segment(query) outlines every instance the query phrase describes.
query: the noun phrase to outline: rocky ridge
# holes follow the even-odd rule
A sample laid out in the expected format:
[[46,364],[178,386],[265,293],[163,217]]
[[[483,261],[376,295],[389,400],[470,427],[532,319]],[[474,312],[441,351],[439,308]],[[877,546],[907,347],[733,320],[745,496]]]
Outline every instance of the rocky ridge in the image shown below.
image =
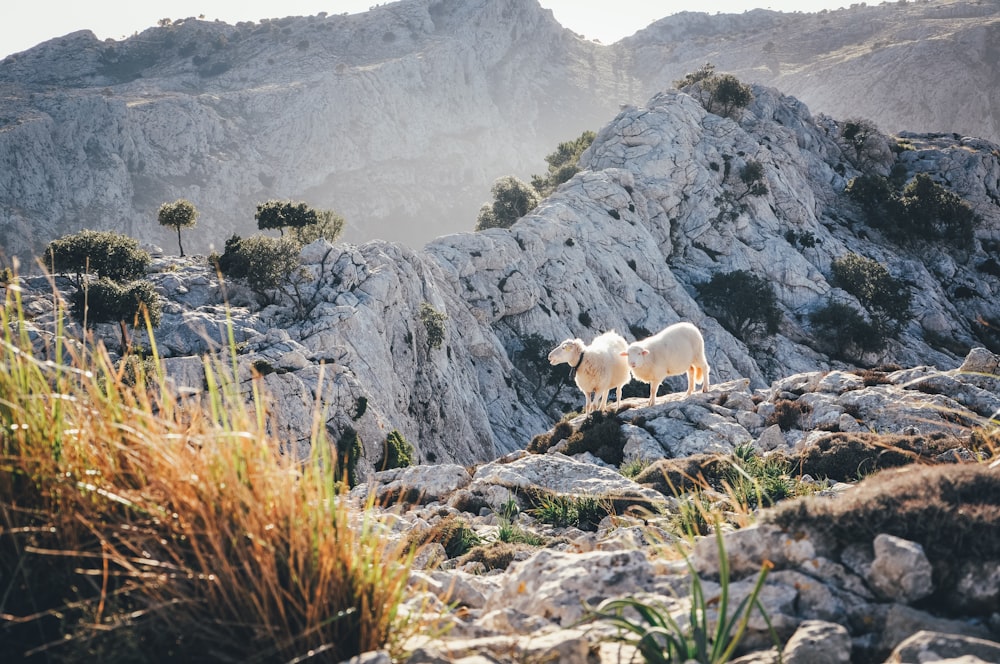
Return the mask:
[[[361,245],[316,243],[303,249],[302,262],[312,275],[316,306],[305,320],[299,319],[289,298],[260,311],[244,286],[220,283],[204,258],[160,258],[149,275],[166,304],[157,344],[178,384],[196,391],[202,387],[200,354],[224,346],[228,302],[244,378],[250,380],[251,367],[268,367],[262,380],[274,400],[274,427],[291,441],[307,445],[316,394],[330,407],[329,433],[334,440],[348,427],[356,428],[366,446],[364,471],[372,470],[387,432],[397,429],[414,445],[421,461],[479,462],[518,449],[583,399],[576,391],[546,382],[527,345],[533,337],[549,347],[568,336],[587,339],[614,328],[631,340],[682,319],[702,328],[715,382],[746,381],[750,389],[762,388],[784,375],[853,366],[828,355],[807,316],[833,296],[864,312],[854,297],[830,285],[830,262],[852,251],[884,263],[913,293],[913,316],[882,353],[859,358],[864,364],[955,365],[969,348],[995,342],[984,322],[1000,320],[997,304],[1000,277],[988,268],[1000,237],[1000,151],[985,141],[913,134],[894,162],[907,172],[929,172],[973,204],[982,219],[971,247],[960,249],[941,243],[896,244],[863,223],[841,191],[855,171],[836,144],[837,123],[818,124],[799,101],[758,86],[755,101],[738,123],[709,113],[688,95],[674,91],[655,96],[646,106],[626,108],[602,130],[580,163],[584,170],[509,229],[444,236],[419,251],[380,241]],[[703,309],[696,287],[716,274],[745,269],[772,282],[782,320],[777,334],[753,348],[732,335]],[[729,162],[734,172],[751,159],[761,163],[769,189],[732,220],[720,220],[716,200],[738,185],[721,165]],[[42,336],[51,320],[50,284],[43,278],[24,281],[32,294],[32,323]],[[425,303],[447,316],[441,348],[431,345],[418,313]],[[97,328],[110,347],[116,345],[117,325]],[[761,434],[755,423],[741,424],[744,439]],[[789,239],[791,233],[815,238],[810,247]],[[68,296],[69,282],[56,281]]]
[[544,170],[543,157],[559,143],[604,124],[622,104],[641,104],[708,60],[747,81],[780,88],[833,118],[870,118],[886,131],[953,132],[1000,141],[994,101],[997,22],[996,3],[947,0],[893,3],[812,14],[755,11],[740,15],[683,14],[667,18],[610,47],[589,41],[559,26],[534,0],[475,1],[407,0],[376,7],[364,14],[293,17],[232,25],[186,18],[124,40],[101,42],[86,30],[53,40],[0,61],[0,250],[28,259],[53,238],[86,227],[118,230],[164,246],[172,238],[155,223],[157,206],[182,197],[193,201],[203,215],[189,247],[205,254],[232,233],[252,233],[254,205],[268,198],[294,198],[339,211],[348,221],[349,241],[379,238],[418,246],[441,234],[470,229],[494,179],[512,173],[524,178]]

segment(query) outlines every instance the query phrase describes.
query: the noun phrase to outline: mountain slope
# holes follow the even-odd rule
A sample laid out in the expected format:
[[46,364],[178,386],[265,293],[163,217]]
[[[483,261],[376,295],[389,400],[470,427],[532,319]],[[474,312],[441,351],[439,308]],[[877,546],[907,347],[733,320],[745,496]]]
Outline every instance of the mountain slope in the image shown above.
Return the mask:
[[524,178],[544,170],[543,158],[556,144],[603,125],[623,104],[639,104],[708,60],[746,80],[773,85],[834,118],[867,117],[886,131],[954,131],[998,141],[995,69],[998,11],[996,4],[945,0],[855,8],[812,15],[755,11],[740,15],[684,14],[670,17],[611,47],[584,40],[558,25],[534,0],[403,0],[358,15],[301,17],[235,25],[186,19],[120,41],[99,41],[86,30],[56,39],[0,61],[0,250],[29,259],[55,237],[84,227],[118,229],[170,249],[174,239],[154,222],[158,205],[184,196],[201,210],[201,227],[190,232],[190,250],[205,253],[232,233],[253,233],[255,204],[269,198],[294,198],[339,211],[348,221],[347,240],[381,238],[418,246],[439,235],[470,229],[494,179],[512,173]]
[[[179,384],[198,391],[204,378],[200,354],[226,343],[228,302],[247,381],[251,366],[267,368],[262,379],[273,399],[273,426],[293,448],[308,446],[316,397],[327,407],[330,439],[337,440],[347,426],[357,430],[366,446],[365,464],[376,464],[387,432],[396,429],[415,445],[423,461],[479,462],[517,448],[583,402],[576,386],[550,381],[544,353],[567,336],[590,340],[600,332],[615,328],[631,342],[678,320],[691,320],[703,330],[713,382],[747,381],[753,389],[790,374],[857,365],[957,366],[971,346],[1000,346],[994,327],[1000,318],[1000,273],[995,260],[1000,234],[1000,150],[995,143],[947,136],[910,135],[907,149],[886,153],[898,171],[930,173],[972,203],[982,218],[971,246],[912,238],[896,241],[869,225],[842,189],[858,172],[839,146],[840,125],[815,119],[800,101],[757,85],[754,101],[736,121],[707,112],[692,96],[673,90],[658,95],[642,106],[625,108],[601,130],[581,159],[583,170],[510,228],[441,237],[417,252],[393,243],[311,244],[302,252],[319,304],[305,320],[298,319],[290,295],[260,311],[236,284],[222,288],[203,259],[162,259],[153,281],[168,303],[156,338],[169,372]],[[809,315],[835,300],[856,316],[872,315],[857,298],[832,285],[832,263],[852,252],[880,262],[913,298],[912,313],[879,352],[861,353],[846,363]],[[779,317],[778,333],[748,343],[729,332],[706,308],[698,286],[734,270],[747,270],[773,286]],[[737,174],[750,162],[759,163],[767,191],[744,198],[745,207],[729,208],[744,186]],[[427,304],[446,317],[439,347],[420,312]],[[45,281],[38,277],[36,311],[52,305]],[[108,324],[97,331],[113,347],[118,328]],[[681,389],[673,378],[665,389]]]

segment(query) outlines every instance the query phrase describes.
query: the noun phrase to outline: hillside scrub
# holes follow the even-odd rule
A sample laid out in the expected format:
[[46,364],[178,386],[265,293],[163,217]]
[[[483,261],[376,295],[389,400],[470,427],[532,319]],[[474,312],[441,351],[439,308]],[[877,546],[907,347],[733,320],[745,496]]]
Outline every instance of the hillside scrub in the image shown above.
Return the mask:
[[5,616],[4,651],[27,660],[118,661],[290,660],[317,651],[337,661],[384,646],[401,631],[396,612],[409,576],[409,557],[387,539],[372,516],[354,517],[339,487],[320,419],[313,433],[313,457],[304,463],[279,453],[279,443],[267,434],[264,400],[256,380],[250,384],[250,400],[233,377],[236,366],[206,358],[204,398],[182,399],[170,391],[153,343],[151,365],[132,363],[127,371],[102,348],[70,347],[58,335],[44,353],[55,362],[40,362],[24,327],[18,289],[8,289],[5,306],[0,308],[0,456],[0,580],[0,612]]

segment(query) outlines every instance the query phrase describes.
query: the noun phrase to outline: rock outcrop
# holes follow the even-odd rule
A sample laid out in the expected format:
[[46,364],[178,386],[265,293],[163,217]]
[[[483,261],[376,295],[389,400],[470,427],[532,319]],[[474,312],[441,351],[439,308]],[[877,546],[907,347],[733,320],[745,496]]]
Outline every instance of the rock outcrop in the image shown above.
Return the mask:
[[[331,437],[355,427],[368,447],[366,471],[377,462],[386,434],[395,428],[416,446],[422,461],[480,462],[519,448],[574,406],[580,394],[552,382],[545,359],[531,356],[531,344],[547,350],[564,337],[591,338],[613,328],[633,341],[681,319],[692,321],[703,331],[713,381],[742,385],[728,390],[740,404],[781,376],[806,374],[781,390],[801,395],[832,390],[838,397],[809,396],[814,428],[850,430],[852,413],[882,408],[878,392],[853,390],[864,379],[850,374],[814,372],[893,364],[913,367],[897,377],[889,368],[887,380],[919,385],[922,394],[950,389],[949,378],[921,376],[919,366],[958,365],[969,348],[995,343],[1000,272],[989,268],[1000,236],[1000,159],[995,145],[980,141],[913,135],[894,163],[897,171],[931,173],[970,201],[982,218],[970,246],[915,240],[897,242],[868,226],[842,192],[847,179],[857,173],[836,144],[837,123],[818,124],[799,101],[758,86],[755,101],[738,122],[708,113],[692,98],[675,90],[655,96],[646,106],[626,108],[602,130],[580,162],[584,170],[509,229],[443,236],[419,252],[385,242],[333,245],[320,241],[303,249],[302,262],[313,278],[308,291],[315,308],[300,316],[291,291],[262,311],[239,283],[222,288],[205,259],[160,259],[149,276],[166,302],[157,344],[178,384],[197,390],[202,386],[200,354],[225,344],[227,301],[245,379],[253,366],[268,367],[262,379],[273,399],[274,427],[292,442],[307,444],[317,396],[328,407]],[[880,262],[913,293],[912,315],[880,353],[867,353],[850,363],[836,358],[808,316],[833,298],[868,316],[855,297],[831,285],[831,261],[853,252]],[[697,288],[715,275],[745,269],[772,284],[781,321],[776,335],[747,345],[706,312]],[[760,163],[768,190],[725,217],[719,210],[742,186],[735,174],[748,162]],[[760,434],[768,415],[758,412],[698,434],[730,446]],[[419,313],[425,305],[446,316],[440,348],[433,343]],[[982,417],[994,406],[982,390],[966,387],[962,398]],[[48,306],[48,283],[39,277],[30,283],[40,313]],[[118,327],[109,326],[101,332],[112,346]],[[681,427],[685,418],[669,417],[663,423]],[[914,403],[915,417],[933,409]],[[36,324],[44,331],[47,319],[40,314]]]

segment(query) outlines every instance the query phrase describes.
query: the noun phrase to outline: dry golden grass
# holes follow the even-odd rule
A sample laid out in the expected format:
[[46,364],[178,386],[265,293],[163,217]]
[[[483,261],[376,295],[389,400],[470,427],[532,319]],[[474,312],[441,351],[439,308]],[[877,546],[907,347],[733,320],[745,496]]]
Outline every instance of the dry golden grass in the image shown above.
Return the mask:
[[267,414],[257,380],[238,384],[235,363],[205,359],[206,390],[202,398],[186,401],[172,392],[161,370],[146,376],[140,363],[135,380],[101,348],[77,350],[64,341],[61,328],[49,346],[34,347],[23,322],[17,286],[10,288],[0,314],[0,540],[0,613],[4,651],[34,662],[99,656],[102,661],[289,661],[313,653],[335,661],[385,646],[401,630],[399,610],[409,575],[410,555],[383,535],[371,511],[351,506],[337,477],[318,404],[313,433],[313,458],[304,463],[278,453],[279,445],[266,434]]

